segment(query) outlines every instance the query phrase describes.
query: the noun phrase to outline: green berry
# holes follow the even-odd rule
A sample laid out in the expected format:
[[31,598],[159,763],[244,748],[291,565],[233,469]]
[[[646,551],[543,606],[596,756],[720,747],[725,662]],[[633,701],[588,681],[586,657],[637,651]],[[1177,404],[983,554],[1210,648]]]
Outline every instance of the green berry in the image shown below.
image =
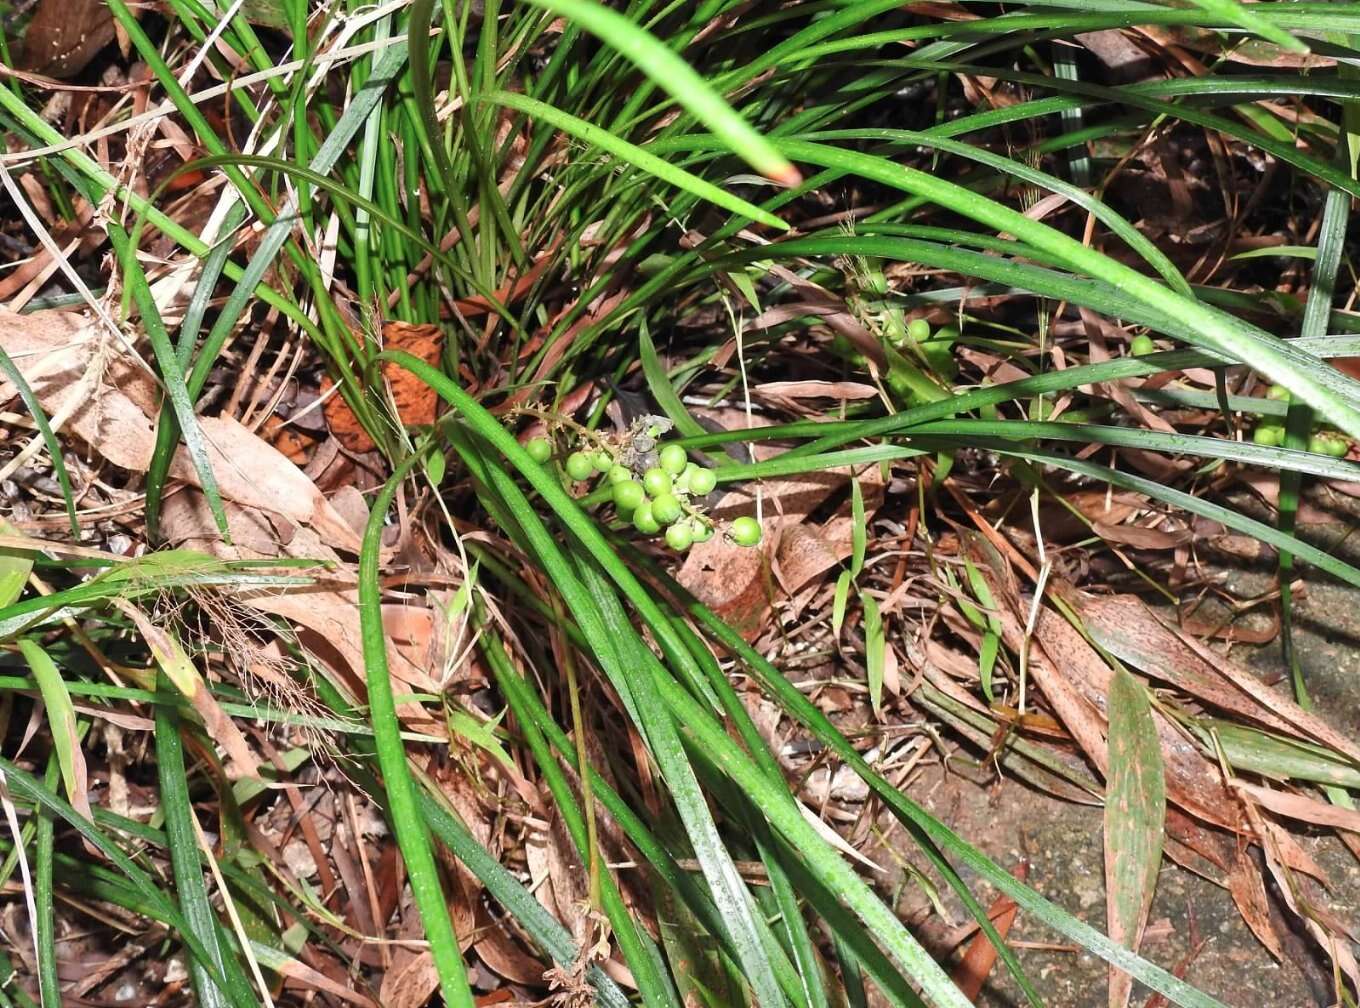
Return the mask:
[[1313,453],[1326,455],[1339,458],[1347,454],[1350,446],[1349,440],[1338,432],[1331,430],[1321,430],[1312,435],[1308,443],[1308,450]]
[[691,532],[694,543],[702,543],[707,541],[713,537],[714,531],[713,525],[701,518],[694,516],[689,519],[689,524],[691,528]]
[[594,453],[591,457],[592,466],[597,472],[604,473],[609,471],[613,465],[613,458],[608,452],[601,450]]
[[631,480],[613,484],[613,497],[616,507],[624,511],[634,511],[645,499],[645,493],[641,484]]
[[752,547],[758,544],[761,538],[761,527],[754,517],[748,516],[740,516],[732,521],[728,533],[731,539],[739,546]]
[[1285,432],[1283,426],[1277,423],[1270,423],[1262,422],[1255,427],[1252,436],[1254,443],[1265,446],[1278,446],[1282,444]]
[[609,484],[614,485],[632,480],[632,473],[630,469],[621,465],[613,465],[608,471],[607,479]]
[[635,528],[643,534],[652,535],[660,531],[660,526],[654,516],[651,503],[644,500],[633,512],[632,520]]
[[572,480],[580,481],[588,479],[594,472],[595,468],[590,457],[584,453],[578,451],[570,454],[566,459],[565,468],[568,475]]
[[1129,352],[1134,356],[1143,356],[1157,352],[1157,346],[1149,335],[1145,334],[1137,334],[1131,341],[1129,347]]
[[670,548],[678,552],[682,552],[690,547],[693,541],[693,535],[688,523],[676,523],[667,528],[665,535],[665,541]]
[[688,462],[687,454],[684,448],[677,444],[666,444],[661,450],[659,457],[660,468],[674,477],[684,471]]
[[654,498],[672,492],[672,477],[660,468],[654,467],[645,472],[642,479],[643,486],[648,496]]
[[704,468],[696,468],[695,472],[691,473],[688,481],[689,491],[696,496],[705,496],[713,491],[717,482],[716,475],[712,470]]
[[909,339],[915,342],[923,342],[929,339],[931,334],[931,328],[927,320],[923,318],[915,318],[907,325],[907,335]]
[[553,450],[551,442],[546,437],[536,437],[529,440],[525,445],[525,450],[533,461],[540,464],[547,462],[552,456]]
[[660,524],[669,525],[678,520],[683,512],[683,508],[678,498],[672,493],[667,492],[654,498],[652,502],[653,515]]
[[1291,398],[1291,394],[1288,389],[1281,385],[1276,384],[1270,386],[1267,392],[1267,398],[1278,401],[1283,401],[1288,402]]

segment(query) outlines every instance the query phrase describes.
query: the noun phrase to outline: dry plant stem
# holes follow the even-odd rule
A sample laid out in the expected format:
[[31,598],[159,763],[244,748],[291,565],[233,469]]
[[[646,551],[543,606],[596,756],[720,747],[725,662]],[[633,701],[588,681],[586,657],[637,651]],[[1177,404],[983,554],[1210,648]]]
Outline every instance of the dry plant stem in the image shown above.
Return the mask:
[[26,852],[27,845],[23,841],[16,810],[7,786],[4,773],[0,770],[0,807],[3,811],[17,855],[18,865],[23,886],[24,900],[33,947],[34,962],[39,961],[40,955],[38,940],[39,930],[37,923],[38,916],[34,895],[35,890]]
[[[35,161],[67,150],[79,148],[147,123],[154,123],[176,112],[173,103],[167,100],[154,108],[58,143],[36,148],[0,154],[0,166],[11,164],[27,165]],[[287,77],[308,64],[304,61],[294,60],[188,94],[190,101],[197,105],[205,104],[211,100],[271,79]],[[334,65],[380,51],[391,45],[390,40],[364,43],[331,51],[325,56],[310,61],[318,70],[318,81]],[[0,75],[21,76],[4,67],[0,67]],[[61,85],[63,90],[73,90],[70,85]],[[49,87],[59,82],[43,85]]]
[[191,822],[205,861],[222,896],[223,903],[235,934],[259,991],[263,1004],[269,1008],[274,1008],[274,1003],[270,995],[268,986],[262,974],[256,957],[251,949],[249,937],[240,918],[213,851],[196,818],[191,817]]

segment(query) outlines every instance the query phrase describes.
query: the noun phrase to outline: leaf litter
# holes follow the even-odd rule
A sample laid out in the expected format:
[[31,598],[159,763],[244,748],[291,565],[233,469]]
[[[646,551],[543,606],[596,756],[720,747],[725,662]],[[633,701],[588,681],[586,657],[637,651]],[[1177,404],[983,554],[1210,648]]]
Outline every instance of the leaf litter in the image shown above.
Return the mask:
[[[789,672],[885,773],[907,788],[972,749],[991,784],[1009,775],[1017,757],[1068,801],[1103,790],[1108,933],[1130,949],[1144,943],[1162,854],[1223,884],[1261,945],[1282,960],[1281,904],[1354,983],[1357,969],[1344,940],[1354,926],[1321,904],[1329,881],[1301,829],[1328,828],[1354,844],[1360,825],[1353,810],[1317,797],[1360,766],[1360,748],[1322,712],[1304,709],[1144,598],[1111,588],[1129,568],[1201,576],[1201,558],[1229,535],[1162,512],[1144,496],[1085,485],[1043,489],[1038,534],[1027,520],[1037,473],[1004,466],[986,448],[939,455],[919,468],[894,462],[759,480],[764,545],[740,550],[720,536],[695,546],[677,569],[677,580]],[[251,842],[285,853],[301,831],[312,856],[277,872],[344,952],[277,957],[270,966],[293,987],[348,1002],[419,1007],[439,984],[390,839],[366,798],[360,825],[342,777],[305,758],[319,738],[237,714],[243,700],[320,721],[325,707],[297,683],[314,673],[353,704],[361,704],[364,666],[355,577],[368,491],[387,463],[328,375],[305,379],[325,421],[316,438],[283,443],[278,415],[256,429],[229,412],[199,418],[225,505],[233,545],[224,545],[186,453],[176,454],[161,524],[166,543],[230,563],[321,561],[305,585],[229,586],[183,595],[208,626],[190,630],[172,606],[118,605],[135,635],[200,718],[226,785],[312,790],[308,804],[279,803],[242,831],[223,815],[219,849]],[[482,844],[523,872],[540,904],[591,944],[578,856],[531,779],[450,730],[455,708],[490,723],[490,695],[473,650],[441,659],[441,600],[429,583],[457,583],[465,567],[446,537],[430,534],[429,499],[414,492],[383,545],[384,569],[393,579],[381,613],[402,728],[430,746],[413,759]],[[82,509],[101,517],[99,563],[137,556],[138,479],[151,467],[160,390],[155,377],[77,312],[0,313],[0,341],[77,457]],[[874,361],[863,380],[835,379],[836,368],[778,370],[750,387],[763,417],[793,420],[876,400],[886,355],[873,318],[824,286],[778,266],[791,292],[782,303],[753,305],[752,333],[810,317]],[[867,788],[743,681],[743,702],[766,715],[760,727],[815,823],[881,881],[888,875],[864,838],[881,827]],[[447,857],[459,943],[477,953],[485,988],[556,989],[559,1003],[574,1003],[588,991],[580,969],[549,970],[519,926],[492,910],[477,876]],[[574,318],[509,403],[531,402],[571,349],[624,300],[620,291],[582,305],[554,305],[553,319]],[[375,403],[394,433],[435,423],[438,399],[405,370],[385,363]],[[434,364],[443,359],[443,328],[387,320],[380,343]],[[996,966],[991,943],[955,934],[956,978],[975,999]],[[1135,383],[1107,382],[1095,389],[1141,427],[1169,432],[1177,426],[1137,397]],[[3,558],[32,557],[50,494],[26,500]],[[1120,327],[1084,312],[1077,323],[1091,361],[1128,336]],[[957,358],[993,382],[1026,376],[1002,356],[963,346]],[[74,75],[88,54],[55,42],[29,66],[46,74]],[[641,880],[630,880],[623,896],[676,949],[693,937],[652,916]],[[937,723],[925,721],[946,699],[968,714],[972,731],[943,740]],[[528,296],[554,262],[546,255],[500,289],[508,303]],[[1130,452],[1131,463],[1167,480],[1183,478],[1190,465]],[[1293,771],[1265,774],[1249,754],[1289,744]],[[718,518],[750,512],[752,489],[722,494],[711,510]],[[526,560],[493,528],[469,528],[513,567]],[[1193,30],[1138,29],[1214,53],[1212,36]],[[1016,905],[998,896],[990,914],[1004,935],[1016,929]],[[995,81],[966,77],[976,101],[1007,104]],[[271,767],[290,766],[282,751],[303,751],[300,777],[279,784]],[[491,318],[482,295],[454,302],[453,314]],[[1127,1004],[1132,984],[1111,970],[1110,1005]],[[497,359],[467,383],[491,388],[508,361]],[[33,449],[4,473],[31,472],[42,445],[26,430]],[[369,975],[365,994],[336,979],[357,965]],[[989,543],[951,524],[986,517]],[[983,573],[988,599],[959,575],[968,563]],[[630,981],[608,944],[596,951],[612,974]],[[18,588],[33,572],[21,563],[0,569]],[[42,34],[58,4],[42,2],[36,24]],[[81,4],[105,42],[113,27]],[[601,718],[616,717],[615,699],[600,692]],[[79,793],[84,772],[72,762],[63,769]],[[1155,179],[1185,208],[1185,194],[1168,179]],[[936,17],[966,17],[948,5],[930,5]],[[1258,480],[1253,489],[1274,502],[1279,490]],[[963,513],[937,491],[948,480]],[[1252,62],[1255,42],[1228,57]],[[858,514],[847,489],[854,480],[862,498]],[[53,730],[67,721],[47,700]],[[591,406],[588,385],[572,404]],[[974,307],[1005,306],[1003,294]],[[931,883],[904,870],[924,892]]]

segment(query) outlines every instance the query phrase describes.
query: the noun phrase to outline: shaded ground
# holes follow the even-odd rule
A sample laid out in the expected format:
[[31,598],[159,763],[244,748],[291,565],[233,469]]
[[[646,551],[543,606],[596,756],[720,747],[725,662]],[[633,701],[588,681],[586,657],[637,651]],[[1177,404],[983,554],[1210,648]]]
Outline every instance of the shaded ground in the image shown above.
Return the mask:
[[[964,837],[1010,870],[1026,864],[1029,884],[1073,914],[1104,931],[1105,899],[1100,809],[1059,801],[1015,781],[985,788],[935,765],[926,770],[911,790],[914,796]],[[1142,954],[1166,969],[1184,969],[1184,979],[1233,1008],[1329,1005],[1328,964],[1308,959],[1293,942],[1292,956],[1278,964],[1246,927],[1225,888],[1169,863],[1162,870]],[[1360,732],[1360,591],[1310,574],[1297,621],[1300,662],[1317,705],[1339,729]],[[1046,1003],[1057,1008],[1105,1008],[1107,967],[1097,957],[1071,949],[1062,937],[1021,913],[1009,935]],[[1300,840],[1331,880],[1330,907],[1349,920],[1360,905],[1360,866],[1335,837],[1321,832]],[[1234,649],[1234,656],[1259,670],[1263,678],[1288,688],[1277,642],[1260,647]],[[1272,575],[1263,569],[1224,571],[1223,586],[1241,599],[1270,590]],[[1360,541],[1352,541],[1353,525],[1331,524],[1308,529],[1308,538],[1346,555],[1360,550]],[[1000,1008],[1025,1003],[1000,966],[994,969],[979,1003]],[[927,911],[928,900],[917,885],[907,884],[900,899],[904,914]],[[987,905],[996,893],[979,882],[974,890]],[[1136,986],[1133,1004],[1146,1004],[1150,992]],[[1355,502],[1337,501],[1337,511],[1353,510]],[[949,901],[957,924],[967,917]],[[889,836],[890,845],[904,843],[900,831]],[[1285,928],[1286,950],[1292,941]],[[897,855],[911,857],[904,846]]]

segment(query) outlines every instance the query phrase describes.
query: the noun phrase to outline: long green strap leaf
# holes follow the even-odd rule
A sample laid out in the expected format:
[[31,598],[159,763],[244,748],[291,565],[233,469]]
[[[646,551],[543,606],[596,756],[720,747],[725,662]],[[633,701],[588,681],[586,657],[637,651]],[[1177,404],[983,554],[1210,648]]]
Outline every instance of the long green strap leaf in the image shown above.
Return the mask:
[[[180,723],[175,702],[162,702],[155,706],[155,737],[157,769],[166,837],[175,883],[175,890],[184,918],[214,959],[216,965],[226,973],[221,949],[217,941],[217,919],[209,900],[194,821],[180,732]],[[229,1004],[228,1000],[203,967],[193,961],[190,973],[196,995],[205,1008],[216,1008]],[[169,696],[170,684],[162,671],[160,684]],[[247,983],[242,996],[252,997]]]
[[[42,810],[65,821],[102,854],[121,872],[157,918],[176,930],[193,957],[209,971],[215,983],[222,985],[223,981],[212,957],[174,905],[170,903],[158,885],[100,830],[65,801],[26,772],[4,758],[0,758],[0,773],[9,787]],[[233,1008],[259,1008],[252,997],[248,1000],[233,1002]]]
[[[733,924],[750,911],[739,878],[718,836],[685,756],[671,751],[672,717],[706,749],[719,755],[720,766],[761,806],[776,828],[807,854],[811,866],[843,897],[937,1005],[964,1008],[969,1005],[943,971],[893,914],[805,820],[785,787],[776,787],[685,689],[681,688],[650,652],[635,654],[642,668],[628,670],[630,678],[642,673],[641,690],[633,689],[633,700],[648,710],[643,726],[682,813],[692,817],[686,824],[702,865],[711,858],[705,872],[719,907]],[[622,565],[599,530],[550,473],[533,461],[519,444],[479,403],[436,369],[403,352],[382,353],[429,385],[521,473],[645,617],[656,633],[668,632],[669,623],[638,580]],[[533,548],[606,665],[614,655],[593,606],[579,597],[576,577],[562,561],[559,549],[525,501],[515,508],[521,526],[533,541]],[[743,957],[743,966],[760,965],[759,944]],[[671,714],[652,714],[654,703],[663,698]],[[781,1003],[778,987],[765,1002]],[[759,987],[758,974],[747,978]]]
[[627,16],[590,0],[529,0],[535,4],[576,22],[620,52],[642,72],[705,125],[733,151],[766,176],[789,185],[796,185],[800,179],[798,172],[783,155],[745,121],[698,72],[673,50]]
[[1164,970],[1112,942],[1108,937],[1049,901],[985,856],[879,775],[821,711],[774,667],[723,621],[672,580],[669,591],[683,602],[683,606],[719,643],[748,667],[779,702],[820,740],[847,762],[906,826],[921,833],[1017,903],[1021,909],[1185,1008],[1226,1008],[1222,1004]]
[[599,127],[559,109],[523,95],[497,90],[485,96],[484,100],[496,103],[542,120],[588,144],[592,145],[677,188],[737,214],[782,231],[789,230],[789,225],[763,209],[726,191]]
[[65,464],[64,455],[46,414],[33,391],[22,374],[4,349],[0,346],[0,370],[8,380],[12,382],[39,431],[52,463],[54,473],[61,489],[73,537],[78,541],[81,535],[69,473]]
[[370,717],[379,767],[387,788],[389,815],[406,867],[417,909],[420,913],[447,1008],[475,1008],[463,960],[442,889],[426,823],[420,812],[417,791],[409,766],[397,716],[386,650],[386,635],[382,620],[379,563],[382,530],[397,489],[421,457],[419,453],[411,455],[395,472],[375,498],[362,541],[358,577],[360,628]]
[[880,158],[801,141],[778,140],[779,148],[794,157],[827,167],[836,167],[923,197],[1001,231],[1009,233],[1064,262],[1075,271],[1094,277],[1124,292],[1164,317],[1177,317],[1196,334],[1190,343],[1237,357],[1315,406],[1319,412],[1352,436],[1360,436],[1360,383],[1237,318],[1177,293],[1138,272],[1025,215],[956,184]]

